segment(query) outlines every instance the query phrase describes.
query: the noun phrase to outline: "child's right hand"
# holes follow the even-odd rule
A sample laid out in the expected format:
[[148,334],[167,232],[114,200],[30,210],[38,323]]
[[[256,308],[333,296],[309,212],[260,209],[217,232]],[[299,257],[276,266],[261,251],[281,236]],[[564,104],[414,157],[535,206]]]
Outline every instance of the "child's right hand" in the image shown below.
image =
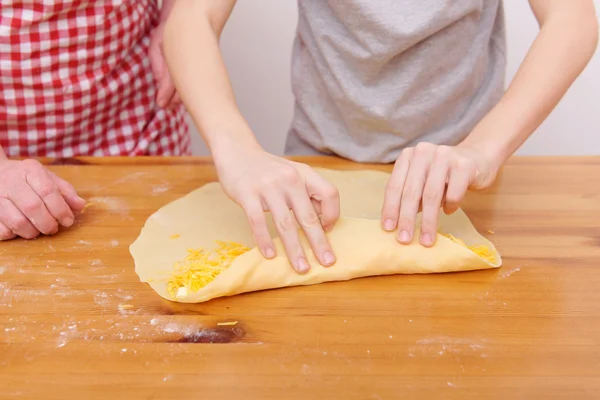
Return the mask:
[[80,211],[85,205],[85,201],[79,197],[73,186],[48,170],[36,160],[29,159],[21,161],[7,159],[0,156],[0,240],[8,240],[17,237],[32,239],[42,234],[50,235],[58,231],[59,224],[68,227],[72,225],[74,221],[73,211]]
[[317,260],[324,266],[331,266],[335,261],[335,256],[324,232],[333,227],[340,215],[339,196],[337,189],[308,166],[274,156],[259,148],[229,149],[225,156],[215,157],[220,182],[226,194],[242,208],[246,214],[257,245],[264,256],[269,259],[275,256],[275,248],[268,230],[264,211],[270,212],[291,264],[298,273],[307,273],[310,267],[300,243],[296,221],[303,230]]

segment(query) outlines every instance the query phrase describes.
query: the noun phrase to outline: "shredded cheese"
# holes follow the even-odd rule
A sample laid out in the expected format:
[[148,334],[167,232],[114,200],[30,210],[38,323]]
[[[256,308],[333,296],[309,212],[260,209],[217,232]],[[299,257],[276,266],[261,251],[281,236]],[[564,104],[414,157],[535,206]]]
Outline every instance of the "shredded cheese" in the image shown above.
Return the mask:
[[463,240],[457,238],[450,234],[441,234],[454,242],[463,246],[467,248],[482,258],[487,260],[492,263],[496,263],[496,258],[494,253],[492,251],[487,245],[467,246]]
[[238,324],[238,321],[232,321],[230,322],[222,322],[216,324],[219,326],[234,326]]
[[80,210],[80,214],[83,214],[87,209],[88,208],[95,205],[96,204],[92,202],[88,202],[90,203],[85,204],[81,211]]
[[202,249],[189,249],[187,257],[182,261],[175,263],[175,272],[169,280],[167,284],[167,290],[172,299],[180,299],[186,297],[189,292],[196,292],[214,280],[218,275],[229,267],[237,257],[250,250],[249,248],[241,244],[233,242],[225,242],[217,241],[218,247],[211,251],[206,251]]
[[174,234],[170,236],[170,238],[171,240],[180,238],[180,234]]

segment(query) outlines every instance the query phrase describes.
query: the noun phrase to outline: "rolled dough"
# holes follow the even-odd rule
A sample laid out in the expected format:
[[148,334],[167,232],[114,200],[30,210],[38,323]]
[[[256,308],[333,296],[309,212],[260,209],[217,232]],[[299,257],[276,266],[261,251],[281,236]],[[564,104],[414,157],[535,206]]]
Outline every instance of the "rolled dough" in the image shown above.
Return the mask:
[[[277,256],[270,260],[264,258],[254,244],[253,238],[243,211],[226,196],[217,182],[210,183],[163,207],[148,218],[139,236],[129,248],[135,263],[135,270],[142,282],[147,282],[162,297],[169,300],[188,303],[202,302],[218,297],[254,291],[353,279],[368,276],[396,274],[419,274],[464,271],[501,267],[502,260],[493,244],[478,233],[462,209],[449,216],[441,212],[439,231],[461,239],[469,246],[484,245],[489,247],[495,257],[494,263],[489,261],[467,248],[439,234],[433,247],[427,248],[420,245],[416,239],[412,245],[403,245],[397,242],[395,232],[386,232],[380,228],[380,213],[389,174],[377,171],[338,171],[316,168],[317,172],[334,184],[340,192],[341,218],[328,236],[337,258],[336,265],[323,268],[314,257],[305,238],[300,235],[312,270],[303,276],[292,269],[279,239],[275,239]],[[168,294],[167,282],[176,262],[184,259],[188,249],[214,249],[217,241],[237,242],[252,249],[234,260],[230,267],[221,273],[210,283],[196,292],[188,291],[186,295],[174,299]],[[269,228],[273,237],[277,236],[272,220],[267,213]]]

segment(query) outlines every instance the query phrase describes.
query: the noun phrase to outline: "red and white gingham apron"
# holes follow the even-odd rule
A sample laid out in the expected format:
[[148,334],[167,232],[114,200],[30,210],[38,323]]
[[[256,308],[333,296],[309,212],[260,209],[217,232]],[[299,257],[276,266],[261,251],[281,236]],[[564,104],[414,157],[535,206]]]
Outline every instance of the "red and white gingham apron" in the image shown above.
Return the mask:
[[190,140],[183,106],[168,110],[161,109],[155,102],[157,89],[148,54],[151,33],[158,23],[159,15],[157,0],[0,0],[0,144],[9,157],[31,157],[35,156],[68,157],[83,155],[190,155]]

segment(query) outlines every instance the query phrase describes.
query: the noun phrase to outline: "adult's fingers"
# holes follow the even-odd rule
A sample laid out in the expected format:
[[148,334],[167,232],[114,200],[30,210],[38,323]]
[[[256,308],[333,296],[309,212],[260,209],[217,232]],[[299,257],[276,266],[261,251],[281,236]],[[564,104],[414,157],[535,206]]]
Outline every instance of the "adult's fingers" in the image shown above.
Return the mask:
[[56,233],[58,229],[58,222],[49,212],[41,198],[38,195],[29,185],[26,181],[18,181],[15,187],[14,186],[8,195],[8,198],[34,226],[39,232],[47,235]]
[[297,226],[294,217],[290,211],[283,195],[278,192],[272,192],[264,195],[264,200],[267,204],[271,213],[274,223],[284,247],[287,255],[294,269],[299,273],[305,273],[309,271],[310,266],[300,242]]
[[421,232],[420,240],[421,244],[428,247],[434,244],[437,233],[438,220],[441,205],[446,187],[446,182],[449,170],[450,160],[450,150],[445,147],[439,147],[430,169],[423,192],[422,203],[422,209]]
[[167,107],[169,108],[173,108],[176,107],[182,103],[180,102],[182,102],[179,94],[176,89],[175,89],[174,93]]
[[156,82],[160,81],[164,72],[164,60],[159,41],[155,39],[153,35],[149,48],[149,57],[152,71],[154,78]]
[[265,258],[271,259],[277,254],[272,239],[268,230],[266,218],[260,200],[256,197],[248,196],[246,202],[242,207],[246,215],[257,246]]
[[50,172],[50,176],[53,180],[57,186],[61,194],[68,205],[73,211],[81,211],[85,207],[86,201],[79,196],[75,188],[68,182],[54,174],[55,173]]
[[17,207],[12,201],[6,198],[0,198],[0,239],[5,240],[10,239],[16,236],[19,236],[26,239],[32,239],[39,236],[40,232],[33,225],[29,220]]
[[387,231],[392,231],[396,228],[398,221],[402,195],[413,151],[412,147],[407,149],[403,150],[395,164],[390,178],[386,186],[381,217],[382,228]]
[[17,235],[10,229],[0,221],[0,241],[4,241],[13,239],[17,237]]
[[404,244],[408,244],[413,241],[416,219],[421,201],[424,188],[429,169],[434,156],[436,146],[423,142],[415,148],[403,190],[400,208],[398,227],[398,240]]
[[74,217],[73,213],[60,192],[58,187],[55,182],[45,169],[36,169],[27,173],[26,180],[29,185],[43,202],[47,210],[54,219],[64,226],[71,226],[74,221]]
[[170,105],[171,101],[176,93],[176,89],[173,81],[167,68],[166,63],[161,53],[161,59],[157,63],[162,63],[162,74],[159,79],[157,98],[157,102],[160,107],[166,108]]
[[160,42],[154,38],[154,35],[149,50],[149,56],[153,75],[158,87],[157,91],[156,100],[161,109],[167,107],[175,91],[175,87],[171,78],[160,46]]
[[335,262],[335,256],[321,224],[321,221],[308,196],[306,189],[301,185],[295,185],[287,189],[287,204],[291,205],[295,217],[306,236],[315,256],[323,266],[332,266]]

